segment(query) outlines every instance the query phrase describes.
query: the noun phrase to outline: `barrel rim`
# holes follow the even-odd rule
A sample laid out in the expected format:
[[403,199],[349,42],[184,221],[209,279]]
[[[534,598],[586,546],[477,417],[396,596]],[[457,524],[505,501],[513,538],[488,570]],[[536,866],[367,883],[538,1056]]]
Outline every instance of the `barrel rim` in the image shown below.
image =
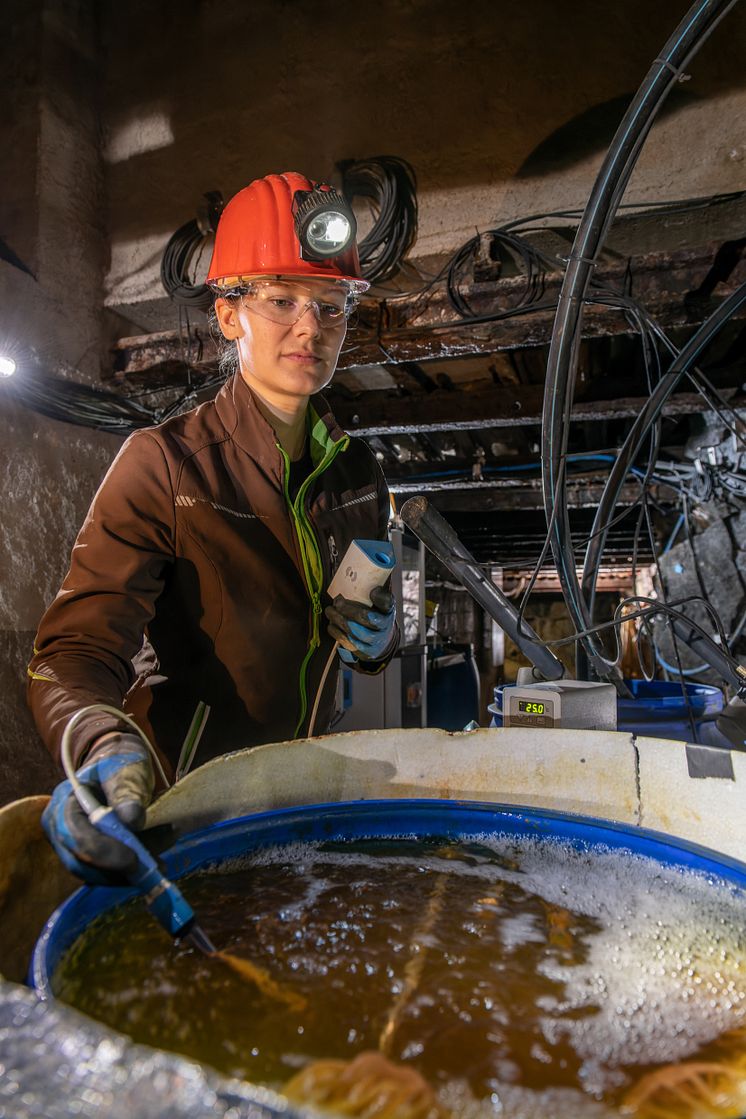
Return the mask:
[[[347,839],[411,837],[464,838],[486,833],[531,835],[571,842],[580,849],[597,848],[627,850],[669,866],[705,873],[746,892],[746,863],[687,840],[661,832],[602,818],[510,804],[446,799],[406,798],[331,802],[274,809],[214,823],[179,838],[174,845],[159,856],[169,878],[176,880],[190,873],[265,847],[297,842],[336,841]],[[44,999],[53,999],[52,980],[61,959],[91,920],[137,895],[133,887],[82,886],[63,902],[47,920],[37,940],[29,967],[28,984]],[[447,817],[445,828],[433,829],[433,822]],[[500,823],[484,826],[487,816]],[[392,827],[392,820],[401,820],[402,827]],[[359,825],[350,835],[349,824]]]

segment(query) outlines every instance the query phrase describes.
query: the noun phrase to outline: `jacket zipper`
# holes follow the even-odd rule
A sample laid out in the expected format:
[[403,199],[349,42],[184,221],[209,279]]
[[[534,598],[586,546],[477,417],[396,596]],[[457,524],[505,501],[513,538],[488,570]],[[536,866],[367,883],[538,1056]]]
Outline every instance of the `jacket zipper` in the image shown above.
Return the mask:
[[308,708],[307,681],[308,664],[320,643],[319,630],[319,618],[322,610],[321,603],[323,568],[318,542],[304,508],[304,498],[312,481],[327,469],[339,452],[349,444],[349,437],[345,436],[336,442],[302,484],[293,503],[290,497],[289,488],[290,460],[282,445],[276,444],[284,462],[283,488],[286,501],[297,535],[307,590],[311,601],[311,634],[308,648],[300,667],[299,676],[300,713],[293,737],[298,737],[305,720]]

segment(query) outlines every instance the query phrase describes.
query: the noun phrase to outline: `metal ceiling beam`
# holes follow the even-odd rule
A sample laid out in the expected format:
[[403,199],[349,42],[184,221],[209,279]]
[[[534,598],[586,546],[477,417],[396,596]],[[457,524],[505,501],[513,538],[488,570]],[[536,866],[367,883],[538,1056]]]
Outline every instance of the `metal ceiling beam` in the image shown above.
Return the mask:
[[[478,325],[456,318],[444,290],[438,289],[424,298],[414,295],[379,301],[367,300],[361,305],[356,326],[351,327],[337,367],[343,369],[372,364],[397,364],[484,354],[543,345],[549,342],[554,315],[552,307]],[[691,298],[701,293],[721,245],[709,243],[698,247],[623,258],[597,270],[597,277],[605,286],[627,292],[647,307],[664,329],[701,323],[716,304],[709,298]],[[177,330],[120,339],[114,346],[114,375],[123,377],[146,373],[159,374],[164,380],[183,375],[185,366],[198,373],[215,372],[217,351],[206,326],[192,331],[188,344]],[[489,314],[516,306],[525,282],[521,275],[471,285],[463,292],[477,313]],[[632,326],[621,312],[605,307],[589,306],[584,316],[583,338],[632,333]],[[746,280],[746,254],[714,291],[715,302]],[[563,274],[547,274],[541,304],[556,303]]]
[[[457,404],[452,393],[433,393],[420,397],[397,397],[381,391],[365,393],[359,401],[348,401],[331,392],[327,393],[339,423],[350,433],[363,436],[414,435],[424,432],[474,431],[496,427],[540,426],[543,392],[542,386],[487,386],[458,394]],[[598,421],[631,418],[637,416],[645,403],[645,399],[635,398],[578,402],[573,406],[572,421]],[[698,393],[680,393],[670,398],[664,410],[664,415],[672,416],[699,413],[709,409]],[[742,411],[746,405],[746,395],[733,396],[732,390],[724,390],[732,406]]]
[[[484,483],[465,482],[440,486],[423,484],[416,488],[402,489],[393,478],[386,479],[399,504],[414,493],[426,493],[437,509],[444,513],[449,511],[483,513],[490,511],[543,510],[541,488],[525,481],[504,488]],[[603,490],[603,483],[590,483],[586,480],[568,483],[567,494],[568,504],[574,508],[595,508]],[[639,499],[640,486],[630,482],[622,491],[619,502],[620,506],[630,506]]]
[[[618,565],[601,568],[599,574],[597,592],[633,593],[634,585],[634,573],[631,565]],[[503,568],[502,591],[510,597],[519,597],[528,585],[528,574],[520,570]],[[555,570],[541,570],[532,589],[532,594],[550,593],[561,594],[559,578]]]

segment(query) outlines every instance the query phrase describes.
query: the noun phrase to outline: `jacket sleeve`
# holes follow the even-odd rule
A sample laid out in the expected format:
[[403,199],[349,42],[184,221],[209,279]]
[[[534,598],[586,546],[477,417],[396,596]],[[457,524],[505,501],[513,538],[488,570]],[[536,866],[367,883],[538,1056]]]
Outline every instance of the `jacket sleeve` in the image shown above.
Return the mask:
[[[392,515],[391,498],[383,473],[377,461],[373,458],[376,474],[378,497],[378,523],[376,539],[385,540],[389,538],[388,526]],[[394,629],[394,635],[390,646],[383,657],[378,660],[356,661],[352,667],[358,672],[365,675],[376,675],[385,669],[397,651],[400,643],[400,628],[397,620]]]
[[[169,471],[161,446],[149,432],[137,432],[125,442],[97,492],[72,551],[70,569],[56,597],[41,620],[28,673],[28,699],[39,733],[58,762],[62,732],[71,715],[88,704],[105,703],[119,708],[136,675],[131,662],[142,646],[144,631],[152,617],[174,555],[174,498]],[[76,764],[92,741],[106,731],[124,727],[114,716],[91,714],[76,727],[72,744]]]

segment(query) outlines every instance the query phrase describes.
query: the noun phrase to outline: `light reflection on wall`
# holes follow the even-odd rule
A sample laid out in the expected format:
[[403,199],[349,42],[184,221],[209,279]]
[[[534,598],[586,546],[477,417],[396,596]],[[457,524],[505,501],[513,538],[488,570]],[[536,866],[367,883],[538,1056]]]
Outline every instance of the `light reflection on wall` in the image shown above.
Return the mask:
[[134,117],[122,123],[111,127],[105,144],[104,157],[108,163],[113,164],[123,162],[135,156],[168,147],[174,143],[174,137],[171,125],[170,116],[159,110]]

